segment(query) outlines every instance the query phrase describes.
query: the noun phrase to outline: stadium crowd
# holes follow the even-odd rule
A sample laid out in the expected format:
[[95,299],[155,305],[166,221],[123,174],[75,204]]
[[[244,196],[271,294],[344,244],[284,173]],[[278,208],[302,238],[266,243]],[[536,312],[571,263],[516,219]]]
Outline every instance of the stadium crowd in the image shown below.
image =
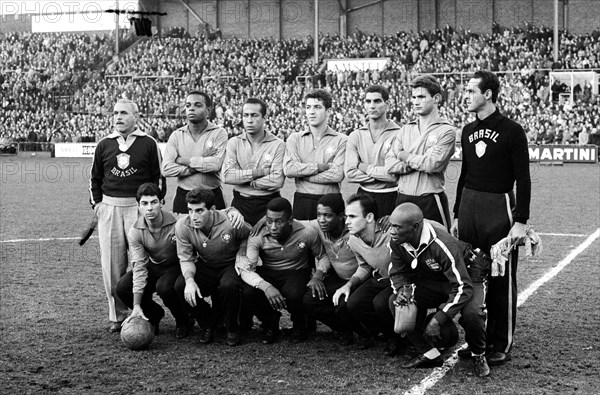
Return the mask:
[[335,97],[331,127],[347,134],[365,123],[361,100],[364,91],[370,84],[379,83],[390,89],[392,111],[391,118],[402,124],[413,117],[407,83],[416,73],[433,73],[439,77],[445,90],[441,114],[459,127],[465,124],[469,116],[464,107],[464,84],[469,72],[481,68],[500,72],[503,90],[500,106],[505,114],[521,122],[526,129],[531,143],[575,143],[581,130],[597,135],[600,124],[598,100],[589,83],[574,88],[574,103],[559,99],[559,93],[566,93],[567,86],[550,86],[548,72],[552,69],[600,69],[600,31],[578,36],[562,31],[560,61],[554,61],[552,51],[552,30],[528,25],[522,28],[502,29],[496,26],[492,34],[476,34],[464,29],[451,27],[418,33],[402,32],[388,36],[371,35],[356,31],[346,39],[336,35],[325,35],[320,38],[321,58],[389,57],[389,61],[384,70],[358,71],[326,71],[325,62],[315,66],[311,59],[313,52],[312,38],[286,40],[222,38],[218,35],[191,37],[180,28],[162,38],[140,41],[113,60],[114,40],[110,35],[11,33],[0,34],[0,87],[2,91],[0,137],[10,141],[28,141],[34,133],[38,142],[97,141],[111,130],[108,114],[117,99],[127,97],[139,103],[145,129],[155,131],[159,140],[166,141],[171,132],[184,123],[180,116],[185,92],[197,86],[211,93],[215,101],[213,116],[216,123],[225,127],[230,136],[241,133],[241,104],[249,96],[268,98],[270,114],[266,125],[278,136],[284,138],[305,127],[301,99],[308,89],[326,86]]

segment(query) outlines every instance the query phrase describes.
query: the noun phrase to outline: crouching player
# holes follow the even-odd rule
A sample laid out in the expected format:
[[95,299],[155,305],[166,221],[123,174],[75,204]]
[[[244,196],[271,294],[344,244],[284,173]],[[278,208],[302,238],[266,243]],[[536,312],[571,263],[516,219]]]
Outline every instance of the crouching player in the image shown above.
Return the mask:
[[125,274],[119,281],[116,288],[117,294],[126,306],[133,309],[130,317],[139,316],[149,320],[154,327],[156,335],[159,331],[159,324],[165,313],[162,307],[157,303],[153,301],[153,293],[157,292],[166,307],[170,310],[176,321],[176,337],[181,338],[189,335],[189,327],[186,312],[175,292],[174,287],[175,282],[181,273],[176,249],[175,234],[175,226],[176,220],[172,214],[162,210],[163,194],[155,183],[144,183],[137,190],[136,198],[140,216],[128,233],[129,247],[133,269]]
[[[256,236],[251,236],[248,240],[246,258],[238,261],[236,265],[241,277],[247,285],[244,286],[244,303],[248,303],[252,314],[260,319],[264,331],[262,340],[263,344],[270,344],[276,341],[279,331],[280,309],[287,309],[293,324],[292,342],[297,343],[304,341],[306,337],[306,326],[303,299],[310,276],[310,268],[308,262],[310,252],[318,259],[317,267],[320,267],[322,259],[329,259],[322,252],[322,248],[317,231],[311,226],[305,226],[293,218],[291,203],[286,199],[279,197],[271,200],[267,206],[266,225],[261,228]],[[263,262],[259,266],[259,257]]]
[[[483,377],[489,375],[489,369],[484,355],[485,339],[484,321],[475,309],[465,309],[473,293],[473,287],[463,258],[464,248],[438,223],[423,219],[423,213],[415,204],[405,203],[398,206],[390,216],[391,252],[392,264],[390,270],[390,276],[395,293],[390,298],[390,309],[394,304],[405,303],[406,299],[401,289],[406,284],[415,284],[414,299],[417,306],[417,314],[415,330],[407,335],[415,347],[421,354],[402,366],[406,368],[418,368],[437,367],[443,365],[443,359],[436,345],[442,341],[442,326],[452,320],[456,314],[462,311],[462,322],[471,346],[481,346],[481,350],[473,359],[476,376]],[[428,308],[436,308],[437,312],[430,321],[425,323]],[[473,341],[476,335],[483,336],[478,343]]]
[[[201,328],[199,343],[211,343],[213,339],[218,313],[222,313],[225,327],[227,331],[227,345],[234,346],[240,344],[241,340],[238,317],[240,313],[243,284],[235,269],[236,256],[242,242],[246,240],[250,232],[250,226],[242,221],[241,227],[237,227],[239,220],[232,220],[234,214],[215,210],[215,195],[210,189],[194,188],[185,195],[189,214],[178,221],[175,227],[177,239],[177,251],[180,261],[182,274],[176,282],[175,287],[178,296],[189,305]],[[209,296],[215,301],[215,309],[204,298]]]
[[350,316],[345,300],[341,300],[336,307],[333,302],[333,296],[336,290],[343,286],[352,276],[358,267],[358,262],[356,256],[348,244],[349,233],[344,222],[346,218],[344,214],[345,206],[341,194],[326,194],[319,199],[317,207],[317,220],[299,221],[302,225],[311,226],[317,230],[324,249],[330,260],[320,260],[312,277],[308,283],[303,302],[307,315],[320,321],[339,333],[342,343],[346,345],[354,342],[354,331],[361,336],[365,336],[365,330],[359,323]]

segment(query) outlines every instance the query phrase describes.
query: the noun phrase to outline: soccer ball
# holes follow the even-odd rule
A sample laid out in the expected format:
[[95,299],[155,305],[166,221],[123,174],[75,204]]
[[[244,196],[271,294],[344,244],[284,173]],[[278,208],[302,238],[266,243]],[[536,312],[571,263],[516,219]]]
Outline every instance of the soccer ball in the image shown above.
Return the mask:
[[146,349],[150,346],[154,339],[154,328],[148,321],[140,317],[133,317],[125,322],[122,326],[120,334],[122,342],[131,350],[139,350]]

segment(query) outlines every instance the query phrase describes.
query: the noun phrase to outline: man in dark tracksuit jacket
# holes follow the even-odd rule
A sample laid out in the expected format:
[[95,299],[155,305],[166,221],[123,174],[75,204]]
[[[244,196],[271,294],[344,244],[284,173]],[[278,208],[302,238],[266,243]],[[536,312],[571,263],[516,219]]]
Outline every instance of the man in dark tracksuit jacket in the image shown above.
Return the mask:
[[[477,119],[464,127],[461,139],[463,160],[454,209],[455,219],[451,230],[452,234],[489,255],[491,246],[509,235],[513,244],[518,245],[523,242],[526,232],[525,225],[529,217],[531,186],[527,137],[522,127],[499,112],[495,104],[500,88],[498,77],[488,71],[477,71],[469,82],[467,102],[469,111],[476,113]],[[516,247],[509,256],[505,275],[500,277],[490,277],[486,301],[488,311],[487,334],[488,361],[489,365],[498,365],[510,360],[516,317],[517,290],[516,281],[518,251]],[[516,200],[512,189],[516,182]]]
[[[400,304],[408,302],[402,289],[405,284],[414,284],[414,299],[417,306],[417,316],[415,330],[407,335],[420,354],[402,367],[407,368],[416,368],[440,366],[444,363],[440,351],[433,345],[441,336],[441,327],[462,310],[463,326],[475,348],[480,348],[480,354],[474,359],[476,376],[485,376],[490,373],[485,360],[484,349],[485,345],[484,316],[478,314],[476,309],[465,309],[472,295],[473,287],[463,257],[464,250],[456,239],[451,236],[440,223],[423,219],[423,212],[414,203],[404,203],[397,207],[390,217],[391,257],[390,277],[395,294],[390,297],[390,309],[395,304]],[[426,317],[428,308],[436,308],[437,312],[426,326]]]

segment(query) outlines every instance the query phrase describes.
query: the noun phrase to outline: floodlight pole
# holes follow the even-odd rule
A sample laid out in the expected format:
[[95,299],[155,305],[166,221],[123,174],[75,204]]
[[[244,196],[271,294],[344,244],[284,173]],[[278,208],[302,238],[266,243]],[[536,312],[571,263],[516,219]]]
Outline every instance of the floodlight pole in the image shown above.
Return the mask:
[[554,54],[554,62],[558,62],[559,50],[559,44],[558,21],[559,17],[558,13],[559,7],[558,2],[559,4],[559,0],[554,0]]
[[[117,11],[115,14],[115,55],[119,55],[119,27],[119,14]],[[119,1],[115,0],[115,9],[119,11]]]
[[318,67],[319,57],[319,4],[319,0],[314,0],[315,18],[314,27],[315,25],[314,36],[314,59],[315,67]]

